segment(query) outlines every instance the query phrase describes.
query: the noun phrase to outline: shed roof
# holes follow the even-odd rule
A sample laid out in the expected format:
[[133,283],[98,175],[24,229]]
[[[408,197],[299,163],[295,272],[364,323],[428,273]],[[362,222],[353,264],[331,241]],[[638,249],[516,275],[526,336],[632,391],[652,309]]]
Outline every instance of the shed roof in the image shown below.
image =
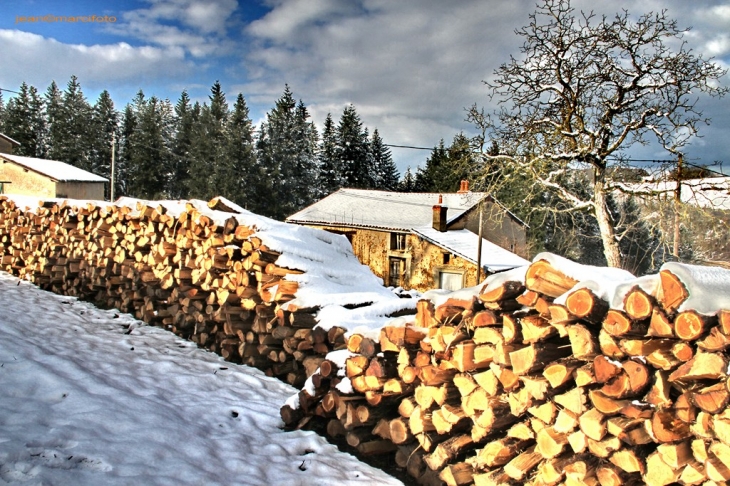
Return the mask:
[[433,217],[433,206],[439,203],[439,196],[442,196],[442,205],[448,208],[447,214],[448,218],[447,223],[451,223],[486,197],[488,193],[478,192],[454,193],[407,193],[343,188],[287,218],[289,223],[336,225],[355,227],[380,228],[392,230],[409,231],[413,228],[430,225]]
[[0,158],[10,161],[38,173],[60,182],[107,182],[108,179],[60,161],[51,160],[0,153]]
[[[416,235],[469,261],[476,264],[479,236],[465,229],[440,232],[429,226],[412,229]],[[529,264],[530,262],[514,253],[499,246],[485,239],[482,239],[481,258],[481,266],[491,272],[498,272]]]

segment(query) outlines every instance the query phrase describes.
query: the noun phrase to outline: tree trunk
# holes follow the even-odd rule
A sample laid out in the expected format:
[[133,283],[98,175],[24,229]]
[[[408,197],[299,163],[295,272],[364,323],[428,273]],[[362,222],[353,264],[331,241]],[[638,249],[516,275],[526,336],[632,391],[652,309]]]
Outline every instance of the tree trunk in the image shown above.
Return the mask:
[[621,255],[618,241],[616,237],[615,226],[608,209],[605,184],[605,169],[597,168],[594,172],[594,206],[595,216],[597,220],[604,251],[608,266],[621,268],[623,263]]

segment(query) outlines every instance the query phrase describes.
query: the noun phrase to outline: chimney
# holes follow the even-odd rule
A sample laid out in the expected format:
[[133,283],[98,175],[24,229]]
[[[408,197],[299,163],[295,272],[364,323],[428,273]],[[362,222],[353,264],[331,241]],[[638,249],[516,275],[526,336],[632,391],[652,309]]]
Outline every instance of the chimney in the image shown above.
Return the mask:
[[467,180],[461,180],[460,184],[460,188],[458,192],[460,194],[468,193],[469,191],[469,181]]
[[433,214],[432,225],[434,229],[440,232],[447,232],[447,212],[448,208],[442,205],[442,195],[439,196],[438,204],[433,206]]

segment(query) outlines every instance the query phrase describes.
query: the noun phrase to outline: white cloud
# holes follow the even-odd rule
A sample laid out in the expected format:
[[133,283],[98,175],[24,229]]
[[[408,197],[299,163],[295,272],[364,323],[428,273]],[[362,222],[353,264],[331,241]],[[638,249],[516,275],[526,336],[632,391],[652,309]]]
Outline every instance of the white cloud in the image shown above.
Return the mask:
[[158,46],[182,48],[195,57],[200,58],[207,56],[224,54],[232,51],[234,44],[226,38],[227,28],[237,7],[237,0],[146,0],[151,4],[149,8],[130,10],[122,14],[123,22],[107,25],[108,31],[119,35],[130,36]]
[[[344,1],[326,0],[275,0],[268,3],[272,9],[268,14],[250,25],[245,32],[256,40],[243,64],[251,81],[241,85],[241,91],[255,103],[268,98],[269,107],[281,93],[284,83],[289,83],[297,97],[303,98],[319,127],[329,111],[337,121],[346,103],[353,103],[366,126],[379,129],[386,143],[432,147],[443,137],[448,144],[456,133],[473,129],[465,120],[465,108],[475,103],[489,108],[488,90],[483,83],[501,63],[509,61],[510,54],[518,55],[522,40],[513,31],[528,23],[528,14],[535,9],[535,0],[518,0],[511,2],[472,0],[445,2],[439,0],[407,1],[377,0]],[[669,8],[669,18],[678,18],[680,27],[695,22],[691,47],[710,55],[724,55],[728,53],[727,28],[720,29],[701,19],[694,9],[703,8],[720,18],[726,14],[727,8],[718,8],[712,0],[699,0],[691,4],[674,0],[617,0],[609,4],[574,0],[576,10],[595,10],[610,17],[625,8],[633,15]],[[429,152],[394,151],[400,169],[424,162]]]
[[303,30],[316,25],[331,21],[338,17],[345,17],[349,15],[356,15],[362,11],[356,7],[356,2],[336,0],[275,0],[267,3],[272,7],[272,11],[263,18],[252,23],[249,27],[250,33],[258,37],[287,43],[296,39]]
[[[464,108],[476,102],[484,103],[488,95],[482,82],[499,62],[519,47],[513,32],[516,16],[521,24],[528,18],[525,13],[532,4],[532,0],[493,4],[478,0],[465,0],[455,3],[436,1],[411,2],[371,0],[357,2],[278,0],[270,13],[250,26],[247,33],[259,40],[259,45],[248,54],[245,65],[267,68],[248,72],[255,82],[244,87],[243,92],[260,95],[256,90],[261,86],[276,98],[287,81],[297,95],[305,101],[319,127],[329,111],[337,121],[346,103],[353,103],[364,122],[371,130],[377,127],[387,143],[434,147],[443,136],[448,144],[457,132],[472,129],[465,121]],[[399,150],[397,159],[402,169],[424,162],[429,152]],[[309,12],[302,11],[305,5],[315,4]]]
[[125,19],[140,21],[146,23],[152,23],[162,21],[178,21],[198,32],[224,34],[226,30],[226,23],[237,8],[237,0],[146,0],[152,5],[148,8],[128,11],[124,15]]
[[42,90],[54,79],[61,85],[73,74],[77,75],[85,86],[88,82],[104,89],[115,83],[134,81],[139,82],[139,86],[162,77],[168,78],[188,74],[193,68],[185,60],[182,48],[134,47],[126,43],[103,45],[66,44],[36,34],[14,30],[0,30],[0,52],[3,52],[3,62],[8,66],[16,66],[18,69],[5,69],[0,72],[0,82],[3,87],[17,87],[24,81]]

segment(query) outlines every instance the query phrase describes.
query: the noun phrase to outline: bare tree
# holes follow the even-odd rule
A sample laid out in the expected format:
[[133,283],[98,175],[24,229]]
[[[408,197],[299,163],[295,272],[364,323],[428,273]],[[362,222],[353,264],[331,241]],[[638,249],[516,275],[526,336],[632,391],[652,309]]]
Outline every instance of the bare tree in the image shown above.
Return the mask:
[[[721,98],[728,90],[717,82],[727,71],[689,49],[683,37],[687,31],[679,28],[676,21],[667,18],[666,11],[645,14],[634,21],[626,10],[612,18],[581,12],[578,16],[568,0],[545,0],[529,18],[529,24],[515,32],[524,40],[519,58],[513,57],[495,71],[493,78],[484,82],[491,90],[490,96],[501,104],[501,109],[489,116],[475,106],[469,110],[469,118],[483,130],[483,140],[497,140],[499,149],[498,155],[483,154],[487,166],[506,167],[519,172],[540,190],[548,190],[562,200],[562,211],[592,211],[597,221],[605,257],[609,266],[622,266],[624,262],[620,247],[619,221],[611,215],[608,198],[627,172],[615,168],[616,161],[625,160],[626,150],[636,144],[646,145],[655,140],[670,153],[679,155],[692,138],[697,136],[700,125],[709,123],[696,104],[699,91]],[[576,172],[589,173],[588,190],[573,179]]]

